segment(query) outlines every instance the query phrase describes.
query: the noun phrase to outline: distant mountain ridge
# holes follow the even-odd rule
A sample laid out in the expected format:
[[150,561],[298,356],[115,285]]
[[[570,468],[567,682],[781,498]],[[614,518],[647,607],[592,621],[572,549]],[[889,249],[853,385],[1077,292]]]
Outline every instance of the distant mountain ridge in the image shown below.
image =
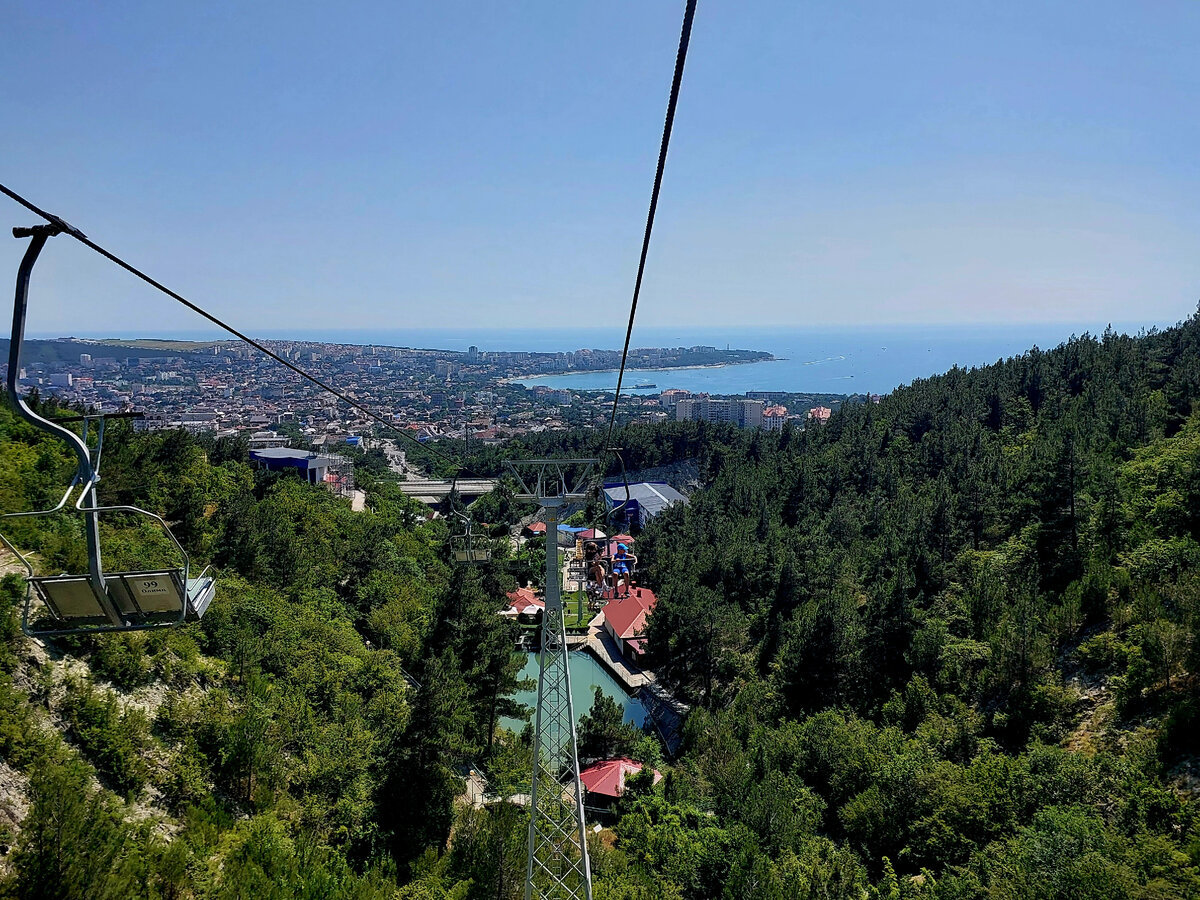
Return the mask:
[[[190,356],[200,352],[204,345],[193,342],[178,342],[131,340],[127,342],[111,340],[81,340],[73,338],[55,339],[25,339],[22,351],[22,362],[26,364],[35,363],[67,363],[78,364],[80,355],[86,353],[96,357],[137,357],[141,358]],[[0,365],[7,361],[11,340],[7,338],[0,338]],[[177,347],[153,345],[168,345],[177,343],[182,346]]]

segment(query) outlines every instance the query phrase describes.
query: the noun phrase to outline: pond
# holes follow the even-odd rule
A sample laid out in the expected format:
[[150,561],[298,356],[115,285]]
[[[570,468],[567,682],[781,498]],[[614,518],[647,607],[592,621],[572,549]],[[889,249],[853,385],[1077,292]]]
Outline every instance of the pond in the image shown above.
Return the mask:
[[[623,708],[625,721],[640,727],[647,721],[647,714],[640,701],[626,693],[622,685],[587,651],[580,650],[569,653],[572,701],[576,722],[591,709],[594,688],[598,687]],[[534,680],[533,690],[517,692],[515,699],[531,709],[535,709],[537,696],[538,659],[536,653],[528,653],[520,677]],[[518,732],[525,726],[519,720],[503,717],[499,720],[502,726]]]

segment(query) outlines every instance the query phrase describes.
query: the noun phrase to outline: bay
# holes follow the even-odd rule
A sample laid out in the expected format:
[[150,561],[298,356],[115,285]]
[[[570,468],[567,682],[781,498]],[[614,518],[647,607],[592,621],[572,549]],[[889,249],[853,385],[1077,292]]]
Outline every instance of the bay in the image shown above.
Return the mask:
[[[715,346],[768,351],[779,358],[775,361],[704,369],[628,370],[623,387],[631,393],[654,393],[669,388],[716,394],[742,394],[750,390],[826,393],[887,393],[899,386],[958,366],[977,367],[1025,352],[1035,345],[1046,350],[1082,333],[1101,334],[1109,322],[951,325],[873,325],[810,328],[751,325],[721,328],[685,323],[672,326],[636,327],[632,347]],[[485,351],[565,352],[581,349],[620,349],[624,338],[624,322],[606,321],[577,328],[302,329],[283,326],[254,335],[260,338],[466,351],[471,345]],[[578,391],[615,389],[615,371],[538,376],[519,381],[527,386],[542,385]],[[199,340],[223,337],[219,332],[204,332],[103,335],[114,337],[152,337]],[[1144,328],[1170,326],[1169,322],[1112,323],[1118,332],[1136,333]],[[634,389],[632,384],[655,383],[654,389]]]
[[[944,372],[956,366],[968,368],[982,366],[1026,352],[1035,346],[1048,349],[1084,332],[1102,333],[1105,326],[1087,328],[1062,325],[1024,325],[983,328],[918,327],[806,330],[750,329],[697,336],[705,339],[682,343],[637,341],[639,346],[691,346],[696,343],[740,349],[766,350],[778,358],[772,361],[715,367],[626,370],[622,391],[634,394],[654,394],[670,388],[714,394],[742,394],[754,390],[842,394],[887,393],[904,384]],[[614,391],[616,372],[584,372],[523,378],[516,382],[529,387],[537,385],[575,391]],[[633,387],[648,382],[653,388]]]

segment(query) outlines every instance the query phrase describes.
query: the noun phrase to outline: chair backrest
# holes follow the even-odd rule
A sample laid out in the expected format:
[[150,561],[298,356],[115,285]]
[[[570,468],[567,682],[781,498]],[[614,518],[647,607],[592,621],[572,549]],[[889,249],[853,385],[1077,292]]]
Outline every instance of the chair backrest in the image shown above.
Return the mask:
[[[105,573],[105,582],[108,598],[122,616],[127,626],[138,626],[180,620],[188,600],[178,570],[157,570],[144,572]],[[112,625],[105,613],[102,598],[98,596],[88,577],[83,575],[60,575],[29,578],[30,582],[40,598],[55,617],[68,625]]]
[[177,619],[186,601],[179,574],[171,569],[145,572],[106,573],[105,580],[109,595],[122,613],[127,616],[154,616],[160,614],[172,615]]
[[206,574],[206,569],[199,577],[188,578],[186,588],[188,603],[188,620],[198,621],[204,615],[215,596],[216,584],[215,578]]
[[108,623],[108,618],[87,576],[77,575],[62,575],[46,577],[30,577],[29,582],[55,618],[74,625],[96,625]]

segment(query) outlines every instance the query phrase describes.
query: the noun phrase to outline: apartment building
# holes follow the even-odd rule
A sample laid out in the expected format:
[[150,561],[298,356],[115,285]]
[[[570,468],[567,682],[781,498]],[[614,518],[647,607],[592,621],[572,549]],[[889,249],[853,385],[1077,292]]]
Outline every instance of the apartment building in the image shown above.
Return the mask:
[[763,426],[764,401],[744,399],[718,400],[707,398],[680,400],[675,407],[677,421],[697,420],[711,422],[726,422],[734,424],[741,428],[751,428]]

